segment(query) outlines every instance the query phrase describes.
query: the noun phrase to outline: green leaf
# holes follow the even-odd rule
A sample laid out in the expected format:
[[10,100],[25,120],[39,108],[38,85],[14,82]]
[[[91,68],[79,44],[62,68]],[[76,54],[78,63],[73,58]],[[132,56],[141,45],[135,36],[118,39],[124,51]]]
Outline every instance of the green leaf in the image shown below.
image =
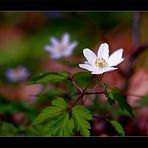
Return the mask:
[[90,133],[89,129],[91,128],[89,122],[86,120],[90,120],[92,119],[92,115],[90,113],[88,109],[83,106],[79,105],[75,105],[77,106],[73,107],[72,111],[72,115],[74,120],[76,130],[79,131],[80,131],[81,135],[86,136],[90,136]]
[[106,88],[105,91],[105,96],[107,97],[108,101],[111,105],[115,104],[115,99],[112,93],[113,92],[108,92]]
[[2,124],[0,130],[0,136],[16,136],[18,133],[18,129],[11,123],[5,122],[0,123]]
[[118,101],[119,104],[122,110],[124,110],[125,109],[130,115],[134,117],[133,111],[130,105],[126,102],[125,98],[121,95],[121,93],[120,89],[119,89],[115,87],[110,91],[109,92],[107,86],[105,89],[105,94],[107,98],[109,103],[112,105],[116,102],[114,101]]
[[67,108],[67,104],[64,99],[60,98],[56,99],[51,102],[52,105],[60,108],[65,109]]
[[73,134],[74,125],[74,121],[72,117],[68,122],[67,127],[68,125],[69,132]]
[[55,83],[60,81],[65,80],[69,77],[69,74],[65,72],[45,72],[47,73],[43,73],[38,76],[37,76],[33,78],[32,79],[32,83],[38,84],[42,84]]
[[7,102],[0,102],[0,112],[8,113],[12,113],[10,114],[17,112],[22,112],[20,111],[25,112],[35,112],[36,110],[33,106],[25,102],[16,101],[14,102],[9,103]]
[[133,111],[130,105],[126,102],[125,98],[121,95],[121,93],[119,89],[115,87],[115,88],[112,89],[112,93],[114,97],[119,103],[122,110],[125,109],[130,115],[134,117]]
[[69,113],[65,111],[60,117],[55,120],[50,121],[46,126],[46,132],[48,132],[48,135],[51,136],[69,136],[73,135],[74,123],[73,119],[70,119],[69,121]]
[[37,100],[41,101],[50,100],[56,99],[55,98],[60,96],[64,96],[64,94],[60,92],[56,89],[49,89],[48,91],[39,93],[37,96],[39,99]]
[[91,79],[92,75],[90,73],[86,72],[80,72],[73,74],[73,77],[76,79]]
[[85,88],[90,81],[91,81],[92,75],[90,73],[86,72],[77,72],[79,73],[75,73],[73,76],[76,82],[83,88]]
[[31,77],[30,83],[31,82],[32,84],[37,83],[35,82],[43,78],[49,74],[51,72],[43,72],[45,73],[35,74]]
[[115,129],[118,133],[119,135],[124,136],[125,136],[125,132],[123,127],[122,126],[118,121],[112,120],[108,122],[110,122],[110,123]]
[[88,136],[90,135],[89,129],[91,128],[89,122],[87,121],[92,119],[92,115],[90,113],[88,109],[83,106],[79,105],[74,106],[72,110],[72,112],[67,112],[67,103],[61,98],[60,98],[52,101],[51,104],[52,106],[45,109],[38,115],[38,117],[34,120],[33,125],[43,125],[38,127],[39,128],[38,131],[39,131],[41,135],[56,136],[70,136],[74,135],[74,130],[76,131],[80,131],[81,135]]
[[62,114],[62,111],[66,109],[67,107],[67,103],[63,100],[65,99],[60,98],[55,100],[54,100],[50,103],[54,106],[48,107],[41,112],[38,116],[33,122],[33,125],[39,124],[44,122],[50,119],[58,116]]

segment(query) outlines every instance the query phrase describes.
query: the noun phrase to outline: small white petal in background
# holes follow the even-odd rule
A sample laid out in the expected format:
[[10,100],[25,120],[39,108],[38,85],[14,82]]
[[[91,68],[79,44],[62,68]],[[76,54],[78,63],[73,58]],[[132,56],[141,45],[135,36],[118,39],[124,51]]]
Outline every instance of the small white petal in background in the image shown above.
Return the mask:
[[50,45],[46,45],[45,48],[45,50],[49,52],[52,59],[57,59],[63,57],[67,57],[72,55],[74,49],[77,47],[78,43],[77,41],[70,42],[70,34],[68,33],[64,33],[62,36],[61,40],[60,41],[54,37],[50,37],[50,41],[51,43]]
[[89,71],[91,71],[91,74],[101,74],[105,72],[109,72],[117,69],[118,68],[112,66],[116,66],[121,63],[124,59],[123,57],[122,59],[123,49],[119,49],[114,52],[114,54],[113,52],[109,58],[109,47],[107,43],[102,43],[99,48],[98,51],[97,55],[89,49],[87,48],[84,49],[83,52],[84,55],[87,60],[87,61],[84,62],[84,64],[79,64],[80,67]]
[[14,69],[15,68],[10,68],[6,70],[6,75],[7,79],[13,82],[19,82],[27,79],[30,73],[29,72],[25,67],[21,65],[22,66],[18,66],[18,67]]

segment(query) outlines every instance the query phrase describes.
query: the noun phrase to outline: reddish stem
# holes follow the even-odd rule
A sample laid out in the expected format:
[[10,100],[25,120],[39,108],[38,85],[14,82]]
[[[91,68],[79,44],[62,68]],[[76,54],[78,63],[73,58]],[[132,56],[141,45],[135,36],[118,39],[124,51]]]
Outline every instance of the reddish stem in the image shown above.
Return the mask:
[[83,90],[80,86],[73,78],[74,77],[70,77],[69,79],[78,90],[80,93],[80,94],[83,93]]
[[100,92],[85,92],[86,95],[99,94],[104,94],[105,92],[106,91],[102,91]]
[[[80,99],[83,100],[83,97],[86,93],[86,95],[99,94],[103,94],[104,92],[105,91],[99,92],[86,92],[86,90],[91,83],[94,79],[95,79],[99,76],[97,75],[95,75],[92,80],[92,81],[90,81],[90,83],[88,83],[88,85],[84,88],[86,89],[82,89],[78,83],[74,80],[72,76],[70,77],[69,78],[69,79],[78,90],[80,92],[80,96],[74,101],[68,109],[68,111],[72,111],[70,110],[74,107],[73,106],[77,105],[76,104]],[[102,76],[99,77],[101,78],[104,76],[100,77]]]

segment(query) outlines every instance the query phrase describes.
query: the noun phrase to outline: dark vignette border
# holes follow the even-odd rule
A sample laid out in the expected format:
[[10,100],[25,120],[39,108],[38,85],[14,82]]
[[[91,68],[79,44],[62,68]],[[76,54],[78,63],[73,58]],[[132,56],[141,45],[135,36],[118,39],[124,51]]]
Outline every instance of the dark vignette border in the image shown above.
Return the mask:
[[22,11],[38,11],[42,10],[47,11],[70,11],[85,11],[83,10],[90,11],[132,11],[139,11],[148,10],[147,4],[147,0],[0,0],[0,10],[3,11],[3,10],[8,11],[15,11],[13,10]]
[[62,148],[60,147],[67,148],[88,148],[86,147],[95,148],[132,148],[130,147],[139,148],[146,148],[148,144],[148,138],[146,137],[0,137],[0,147],[3,148],[13,148],[11,147],[18,148],[23,148],[21,147],[30,148],[39,148],[37,147],[46,148]]
[[[148,6],[146,0],[0,0],[0,11],[148,11]],[[46,148],[52,148],[50,147],[59,148],[63,147],[66,148],[72,148],[70,147],[79,148],[84,148],[88,147],[95,148],[108,148],[112,147],[117,148],[132,148],[130,147],[138,148],[136,147],[142,148],[146,148],[148,144],[148,137],[85,137],[87,138],[81,137],[0,137],[0,147],[3,148],[13,148],[11,147],[18,148],[16,147],[23,148],[21,147],[30,148],[39,148],[37,147]]]

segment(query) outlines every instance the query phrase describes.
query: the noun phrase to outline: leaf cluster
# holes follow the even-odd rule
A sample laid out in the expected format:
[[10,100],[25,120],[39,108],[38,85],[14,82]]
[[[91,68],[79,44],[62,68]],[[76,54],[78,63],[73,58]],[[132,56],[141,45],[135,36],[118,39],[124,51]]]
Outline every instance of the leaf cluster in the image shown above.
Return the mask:
[[40,125],[43,130],[44,135],[53,136],[72,136],[77,132],[79,131],[82,136],[89,136],[90,134],[90,133],[89,129],[91,128],[89,122],[92,118],[92,117],[88,109],[83,106],[79,105],[74,106],[70,112],[68,110],[67,112],[68,105],[66,101],[62,98],[58,98],[54,100],[52,100],[51,104],[52,106],[45,108],[38,116],[33,122],[33,126]]
[[108,101],[111,105],[114,105],[115,104],[115,100],[116,101],[119,103],[120,107],[122,110],[126,110],[130,115],[134,117],[134,115],[133,111],[131,107],[127,102],[125,98],[123,97],[121,92],[120,89],[119,89],[115,87],[111,89],[113,90],[109,91],[106,87],[105,92],[105,96],[107,97]]

